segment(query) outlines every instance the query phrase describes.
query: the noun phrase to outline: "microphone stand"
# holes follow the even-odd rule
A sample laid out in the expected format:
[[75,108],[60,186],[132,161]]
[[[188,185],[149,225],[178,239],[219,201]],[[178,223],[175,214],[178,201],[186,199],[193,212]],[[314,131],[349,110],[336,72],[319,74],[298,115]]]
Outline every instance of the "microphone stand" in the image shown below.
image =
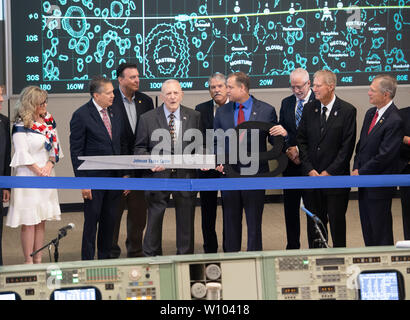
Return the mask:
[[51,250],[51,246],[54,245],[54,258],[55,262],[58,262],[59,257],[59,253],[58,249],[59,245],[59,240],[67,235],[67,230],[63,229],[62,229],[58,231],[58,236],[54,239],[52,240],[41,248],[30,254],[31,258],[32,257],[41,251],[48,247],[50,259],[50,262],[52,262],[51,260],[51,256],[50,252]]
[[319,218],[308,210],[305,207],[301,206],[301,209],[313,220],[315,229],[317,234],[319,235],[319,239],[316,239],[315,242],[318,242],[321,249],[322,248],[330,248],[325,237],[324,236],[319,226],[319,222],[323,227],[323,224]]

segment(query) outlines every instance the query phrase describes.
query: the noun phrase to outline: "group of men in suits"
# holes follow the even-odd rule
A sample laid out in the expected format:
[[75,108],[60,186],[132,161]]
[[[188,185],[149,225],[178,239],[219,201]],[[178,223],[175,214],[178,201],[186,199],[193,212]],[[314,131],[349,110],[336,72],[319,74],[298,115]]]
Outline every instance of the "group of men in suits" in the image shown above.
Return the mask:
[[[404,135],[403,120],[408,126],[409,118],[406,109],[401,110],[402,118],[393,102],[398,82],[392,77],[387,75],[376,76],[372,82],[368,93],[370,103],[375,106],[366,113],[354,159],[353,171],[350,171],[350,163],[354,150],[356,138],[356,108],[335,95],[336,76],[332,71],[322,70],[315,73],[313,79],[313,90],[310,89],[310,81],[308,71],[298,68],[290,74],[290,83],[293,94],[283,100],[280,112],[280,125],[287,142],[285,151],[289,159],[289,164],[283,176],[311,176],[385,174],[406,173],[410,159],[408,153],[409,148],[408,129]],[[321,232],[327,236],[327,224],[329,223],[333,247],[346,247],[346,221],[345,217],[348,205],[350,188],[325,189],[284,190],[284,206],[287,235],[287,249],[300,249],[300,230],[299,209],[302,197],[306,208],[315,214],[322,221]],[[393,245],[393,236],[391,206],[395,187],[390,188],[359,188],[359,208],[363,237],[366,246],[383,245]],[[408,188],[402,186],[403,220],[405,238],[409,240],[408,227],[409,223],[408,212]],[[313,248],[323,245],[311,219],[308,219],[308,247]],[[401,147],[401,156],[398,154]]]
[[[299,68],[290,74],[290,83],[293,94],[282,101],[279,123],[273,106],[259,100],[250,94],[250,81],[248,76],[240,71],[226,77],[219,73],[213,74],[208,81],[211,100],[196,106],[195,111],[182,105],[183,92],[177,79],[164,81],[161,89],[162,105],[154,110],[152,99],[139,92],[139,74],[136,64],[121,64],[117,71],[119,88],[114,89],[110,81],[102,77],[95,77],[90,84],[91,100],[74,113],[70,123],[70,147],[75,176],[175,178],[216,178],[224,175],[224,164],[218,165],[215,170],[199,171],[192,169],[166,169],[158,165],[150,170],[114,171],[107,170],[89,171],[78,170],[78,156],[149,154],[158,147],[159,140],[153,139],[153,133],[159,129],[169,132],[168,147],[162,150],[163,154],[177,154],[193,141],[185,141],[181,138],[187,129],[202,130],[205,139],[207,129],[227,131],[246,121],[260,121],[270,124],[268,142],[273,143],[273,136],[282,135],[285,139],[284,151],[289,160],[284,176],[312,176],[398,173],[400,169],[409,170],[408,161],[399,161],[399,150],[408,156],[408,135],[403,134],[403,124],[393,100],[397,84],[393,78],[384,75],[374,78],[369,91],[370,102],[375,105],[366,115],[356,152],[353,171],[349,172],[356,139],[356,108],[335,95],[336,77],[332,71],[321,70],[314,74],[312,90],[308,72]],[[164,212],[168,205],[171,194],[175,202],[176,216],[177,254],[194,253],[194,218],[196,193],[183,191],[137,191],[83,190],[85,222],[83,234],[82,259],[94,259],[97,230],[98,259],[119,257],[118,234],[123,211],[128,207],[126,244],[128,257],[162,255],[162,228]],[[349,188],[329,189],[284,190],[284,203],[288,250],[300,248],[300,200],[323,221],[325,235],[329,224],[334,247],[346,247],[346,227],[345,216],[349,199]],[[265,190],[221,191],[223,211],[223,248],[225,252],[240,251],[242,239],[242,214],[245,210],[248,234],[247,250],[262,250],[262,218]],[[360,217],[366,245],[392,244],[391,211],[392,188],[359,188]],[[201,192],[202,226],[205,253],[218,252],[218,241],[215,230],[217,199],[217,191]],[[313,223],[308,221],[308,241],[311,248],[318,247],[317,235]],[[269,171],[267,162],[260,162],[258,173]],[[408,188],[402,188],[404,207],[407,200]],[[259,152],[266,151],[266,142],[259,145]],[[229,143],[225,143],[224,154],[229,154]],[[375,119],[375,110],[381,110]]]

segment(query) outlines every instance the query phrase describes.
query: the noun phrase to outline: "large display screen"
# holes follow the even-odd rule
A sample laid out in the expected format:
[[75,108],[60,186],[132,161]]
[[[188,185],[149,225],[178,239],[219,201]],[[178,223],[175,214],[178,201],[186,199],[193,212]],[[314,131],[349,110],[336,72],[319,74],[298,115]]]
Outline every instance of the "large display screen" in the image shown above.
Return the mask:
[[185,90],[207,90],[207,79],[214,71],[228,74],[235,71],[243,71],[250,75],[252,88],[280,88],[289,86],[289,72],[298,67],[304,67],[311,74],[320,69],[326,68],[338,73],[339,85],[368,85],[376,74],[386,72],[396,77],[400,84],[409,84],[410,34],[410,0],[347,1],[327,0],[304,1],[194,0],[115,0],[13,0],[9,2],[11,16],[12,64],[12,78],[13,94],[18,94],[27,85],[39,85],[50,93],[87,92],[89,79],[97,73],[116,80],[116,67],[123,62],[133,62],[139,65],[142,91],[159,91],[164,79],[177,78]]

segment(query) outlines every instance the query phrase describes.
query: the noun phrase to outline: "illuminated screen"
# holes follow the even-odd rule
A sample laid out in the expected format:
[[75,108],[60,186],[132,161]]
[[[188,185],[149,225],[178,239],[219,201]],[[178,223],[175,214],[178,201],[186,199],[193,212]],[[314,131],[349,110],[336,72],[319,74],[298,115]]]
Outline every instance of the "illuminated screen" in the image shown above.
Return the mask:
[[11,5],[12,69],[13,94],[18,94],[27,85],[35,84],[52,93],[87,92],[89,79],[97,73],[116,80],[116,67],[124,61],[138,63],[141,79],[140,90],[145,91],[159,91],[163,80],[173,78],[179,79],[184,90],[207,90],[207,79],[214,71],[228,74],[235,71],[243,71],[251,76],[251,88],[283,88],[289,86],[289,73],[297,67],[304,67],[311,74],[320,69],[326,68],[338,73],[339,85],[368,85],[376,74],[386,72],[396,77],[400,84],[409,84],[410,34],[410,0],[385,1],[329,0],[302,1],[196,0],[170,0],[166,1],[142,0],[12,0]]
[[398,272],[387,272],[376,272],[362,273],[359,275],[360,297],[361,300],[398,300],[402,299],[401,295],[403,283],[399,276]]
[[18,294],[17,296],[16,293],[10,292],[0,292],[0,300],[19,300]]
[[55,300],[97,300],[97,293],[95,288],[80,288],[78,289],[63,289],[55,290],[53,293],[52,299]]

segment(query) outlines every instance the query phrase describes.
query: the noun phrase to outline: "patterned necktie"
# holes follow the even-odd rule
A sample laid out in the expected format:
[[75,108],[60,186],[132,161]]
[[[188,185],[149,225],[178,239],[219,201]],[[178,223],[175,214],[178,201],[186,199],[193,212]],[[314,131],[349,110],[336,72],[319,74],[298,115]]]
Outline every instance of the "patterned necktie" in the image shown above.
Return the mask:
[[238,118],[237,121],[237,125],[238,125],[245,121],[244,111],[243,110],[244,107],[241,103],[239,106]]
[[377,110],[373,118],[369,128],[368,130],[368,134],[369,134],[375,125],[377,121],[378,117],[378,112]]
[[322,110],[320,125],[321,133],[322,134],[325,128],[326,124],[326,119],[327,119],[326,117],[327,107],[323,107]]
[[175,116],[174,113],[171,113],[169,116],[170,119],[168,125],[169,125],[169,129],[172,141],[175,142],[176,138],[175,127],[175,119],[174,121]]
[[101,112],[103,116],[102,118],[105,126],[111,139],[112,139],[112,134],[110,121],[108,117],[107,110],[105,109],[101,109],[101,111],[99,112]]
[[303,104],[304,100],[302,98],[300,101],[299,99],[297,106],[295,115],[296,121],[296,128],[298,128],[302,115],[304,105]]

